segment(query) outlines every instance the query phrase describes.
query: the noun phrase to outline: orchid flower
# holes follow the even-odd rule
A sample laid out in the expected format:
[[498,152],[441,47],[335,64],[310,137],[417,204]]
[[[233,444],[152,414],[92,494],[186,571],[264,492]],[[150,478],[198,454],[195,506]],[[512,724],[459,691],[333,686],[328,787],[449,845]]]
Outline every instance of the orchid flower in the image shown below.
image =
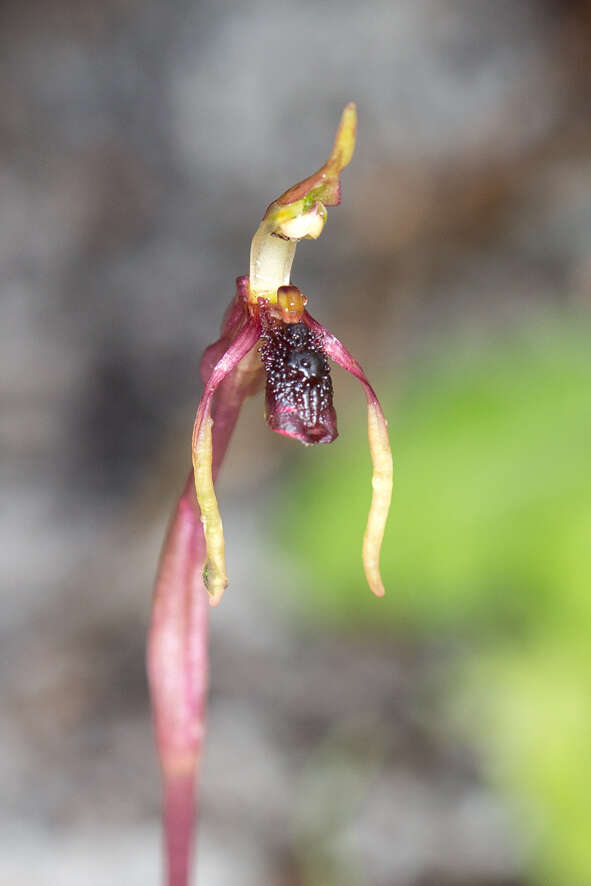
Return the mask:
[[227,585],[224,536],[214,483],[243,401],[265,385],[265,418],[271,430],[306,444],[330,443],[338,436],[329,358],[361,381],[367,400],[369,445],[373,465],[372,498],[361,554],[369,587],[379,597],[385,593],[379,570],[379,555],[392,492],[393,469],[385,419],[378,400],[361,367],[341,342],[307,312],[307,297],[289,281],[297,243],[304,238],[318,239],[326,221],[328,207],[340,203],[340,174],[353,157],[356,132],[356,108],[352,102],[345,107],[329,159],[315,174],[295,185],[270,204],[252,241],[249,275],[237,278],[236,293],[223,321],[220,339],[205,350],[200,366],[204,388],[195,419],[192,440],[192,470],[169,527],[157,575],[148,648],[148,668],[157,744],[163,776],[165,833],[168,886],[185,886],[189,881],[193,823],[195,819],[194,785],[203,743],[207,686],[207,603],[217,607]]

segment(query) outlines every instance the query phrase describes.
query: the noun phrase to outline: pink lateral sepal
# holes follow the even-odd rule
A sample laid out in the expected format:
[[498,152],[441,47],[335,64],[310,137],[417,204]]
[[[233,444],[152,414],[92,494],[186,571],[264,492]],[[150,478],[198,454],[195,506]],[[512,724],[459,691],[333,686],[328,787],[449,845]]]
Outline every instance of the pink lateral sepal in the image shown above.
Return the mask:
[[[223,528],[214,487],[214,463],[212,403],[214,395],[221,383],[235,370],[238,374],[236,381],[239,386],[242,377],[247,388],[252,380],[252,371],[247,368],[241,377],[238,364],[254,349],[260,335],[260,324],[258,319],[249,316],[245,324],[213,368],[205,386],[195,419],[192,441],[192,452],[195,486],[206,545],[206,560],[203,572],[204,582],[208,592],[211,606],[218,604],[228,583],[225,562],[225,546]],[[229,416],[231,427],[240,404],[246,394],[242,393],[236,403],[236,411]],[[215,463],[219,466],[219,455]]]
[[206,384],[214,367],[237,336],[240,330],[249,320],[248,306],[249,279],[247,275],[236,278],[236,294],[227,309],[223,317],[219,339],[205,349],[200,362],[200,371],[203,384]]
[[[260,335],[260,325],[258,321],[248,315],[246,321],[237,332],[231,342],[224,350],[209,373],[199,405],[195,421],[195,426],[197,430],[204,417],[210,410],[212,400],[217,388],[224,379],[255,346]],[[217,343],[210,347],[216,347]]]
[[319,339],[327,355],[335,362],[359,380],[364,389],[368,406],[368,437],[373,468],[372,481],[372,498],[363,542],[362,555],[365,573],[370,589],[378,596],[383,596],[385,591],[380,572],[379,557],[392,495],[393,479],[393,464],[387,429],[387,423],[378,399],[361,366],[339,340],[305,311],[303,320]]
[[377,396],[359,363],[338,339],[325,327],[317,321],[306,311],[303,319],[306,324],[318,337],[327,355],[332,360],[358,379],[364,388],[368,402],[379,403]]

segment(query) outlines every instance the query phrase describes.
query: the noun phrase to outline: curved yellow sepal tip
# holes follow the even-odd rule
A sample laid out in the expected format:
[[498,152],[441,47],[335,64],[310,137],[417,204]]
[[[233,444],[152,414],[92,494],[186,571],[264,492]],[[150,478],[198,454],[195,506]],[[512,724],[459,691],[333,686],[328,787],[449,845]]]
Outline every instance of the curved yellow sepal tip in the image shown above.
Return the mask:
[[372,499],[363,541],[362,555],[365,573],[370,588],[375,595],[382,597],[385,592],[379,569],[379,557],[392,495],[393,483],[393,463],[385,419],[378,403],[369,402],[368,407],[368,436],[373,467],[372,486]]
[[218,572],[214,572],[210,561],[208,559],[203,571],[203,581],[208,593],[208,599],[211,606],[217,606],[220,601],[225,590],[228,585],[228,580]]
[[344,109],[341,118],[330,157],[326,165],[332,171],[334,170],[337,174],[349,164],[353,156],[356,142],[357,118],[356,102],[349,102]]
[[207,558],[203,573],[203,579],[212,605],[217,605],[228,583],[225,562],[225,546],[222,522],[214,489],[212,474],[212,418],[207,414],[196,428],[196,434],[193,441],[193,462],[196,494],[201,514],[207,553]]

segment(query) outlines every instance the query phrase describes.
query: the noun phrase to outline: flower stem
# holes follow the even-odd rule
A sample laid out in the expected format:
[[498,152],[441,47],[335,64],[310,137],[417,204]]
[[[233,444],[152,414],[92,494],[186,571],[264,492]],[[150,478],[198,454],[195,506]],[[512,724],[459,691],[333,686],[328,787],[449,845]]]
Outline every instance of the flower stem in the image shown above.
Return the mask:
[[[198,805],[195,799],[196,785],[204,738],[208,679],[208,596],[203,583],[202,572],[205,559],[205,540],[191,470],[171,521],[161,555],[155,587],[148,644],[147,666],[153,710],[157,749],[162,771],[164,806],[163,822],[168,886],[189,886],[192,844]],[[244,399],[256,388],[259,367],[246,357],[223,381],[218,388],[212,410],[213,475],[217,477]]]
[[177,777],[171,776],[164,780],[164,810],[163,815],[166,846],[165,850],[167,865],[167,883],[171,886],[185,886],[190,880],[191,853],[193,832],[193,824],[196,818],[195,799],[195,786],[194,775],[187,774]]

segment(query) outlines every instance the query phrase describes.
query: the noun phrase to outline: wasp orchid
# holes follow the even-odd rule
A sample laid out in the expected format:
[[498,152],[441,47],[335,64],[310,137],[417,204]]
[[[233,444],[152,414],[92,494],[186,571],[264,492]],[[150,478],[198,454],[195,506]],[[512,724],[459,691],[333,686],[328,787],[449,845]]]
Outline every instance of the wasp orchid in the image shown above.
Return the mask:
[[319,238],[327,218],[327,207],[340,203],[340,174],[353,157],[356,132],[356,109],[352,102],[344,110],[329,160],[315,174],[295,185],[270,204],[252,241],[249,275],[237,278],[235,296],[225,315],[219,340],[206,349],[200,365],[204,388],[195,419],[192,440],[192,470],[169,527],[161,558],[156,582],[148,650],[148,668],[158,750],[163,774],[166,852],[169,886],[188,884],[193,824],[195,818],[194,785],[203,739],[207,685],[207,603],[218,605],[227,585],[224,536],[214,483],[243,401],[265,385],[265,418],[271,430],[309,445],[332,442],[338,435],[329,360],[337,363],[361,381],[368,404],[368,434],[373,467],[371,506],[361,552],[369,588],[380,597],[384,591],[379,569],[379,553],[391,498],[393,470],[385,419],[375,393],[361,367],[339,340],[308,313],[306,296],[289,281],[297,243],[303,238]]

